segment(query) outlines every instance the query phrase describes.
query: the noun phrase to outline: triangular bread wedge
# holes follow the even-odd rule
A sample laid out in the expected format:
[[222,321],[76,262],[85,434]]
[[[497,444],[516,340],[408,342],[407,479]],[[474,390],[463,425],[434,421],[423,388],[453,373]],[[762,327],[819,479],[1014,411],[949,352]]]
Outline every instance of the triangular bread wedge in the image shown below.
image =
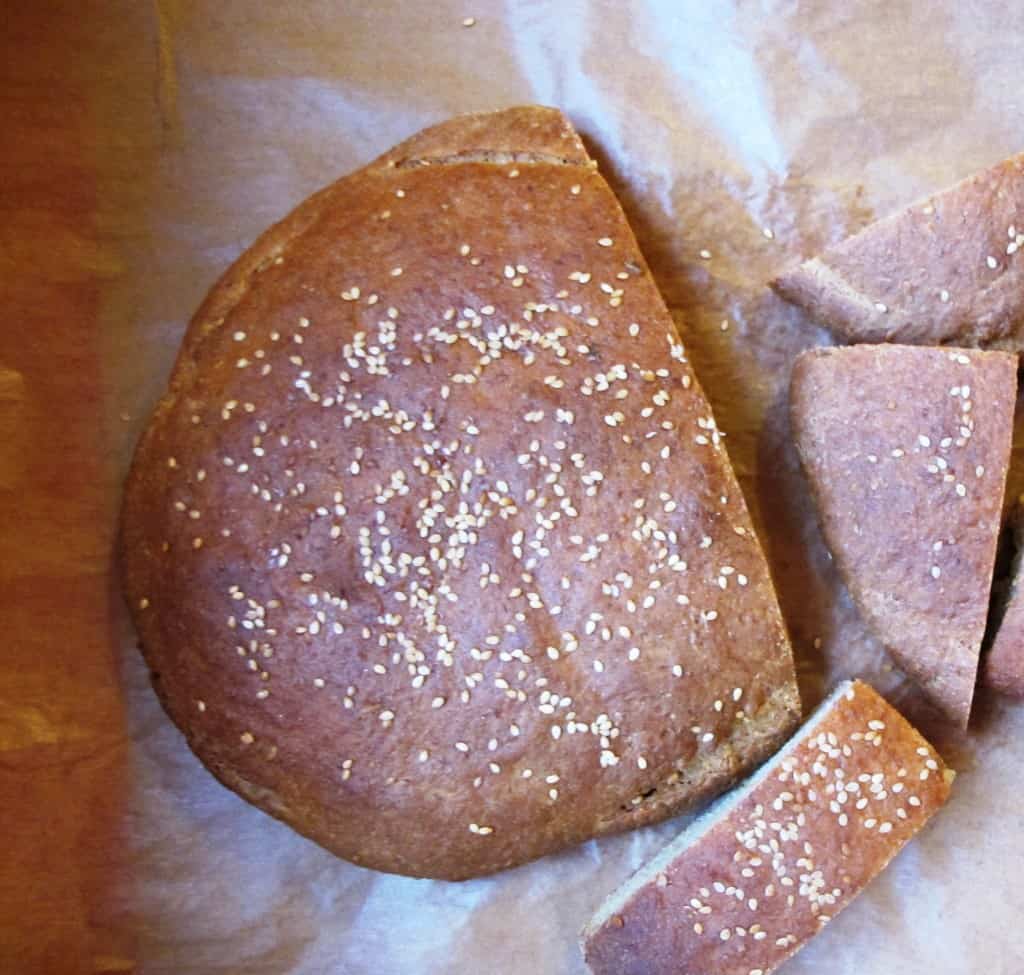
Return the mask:
[[1024,567],[1024,495],[1018,500],[1010,519],[1015,553],[1010,574],[1009,586],[1002,609],[1002,614],[990,648],[982,662],[982,680],[984,684],[1002,693],[1024,699],[1024,579],[1021,572]]
[[925,739],[867,684],[857,681],[842,684],[783,749],[752,778],[706,812],[605,901],[583,932],[583,951],[593,975],[768,975],[812,938],[868,884],[946,801],[954,777]]
[[971,176],[944,191],[878,221],[777,278],[772,286],[782,297],[805,308],[819,322],[845,340],[853,342],[887,342],[993,347],[1019,351],[1024,349],[1024,153]]
[[1009,454],[1016,384],[1016,358],[1006,353],[887,345],[808,350],[796,361],[791,382],[791,419],[796,445],[816,502],[825,540],[860,612],[899,664],[959,726],[967,726],[981,641],[984,633]]

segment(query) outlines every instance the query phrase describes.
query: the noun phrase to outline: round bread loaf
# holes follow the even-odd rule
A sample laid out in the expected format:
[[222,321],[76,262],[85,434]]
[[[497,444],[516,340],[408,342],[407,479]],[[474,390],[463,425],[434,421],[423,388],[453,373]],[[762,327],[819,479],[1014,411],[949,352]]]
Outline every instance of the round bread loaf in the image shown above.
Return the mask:
[[424,132],[308,200],[246,252],[214,288],[188,329],[169,387],[138,447],[126,489],[121,542],[126,590],[157,693],[201,760],[227,786],[344,858],[378,869],[455,880],[505,868],[600,834],[659,820],[722,788],[782,741],[799,714],[791,655],[765,562],[706,400],[616,201],[564,116],[550,109],[522,108],[454,120]]

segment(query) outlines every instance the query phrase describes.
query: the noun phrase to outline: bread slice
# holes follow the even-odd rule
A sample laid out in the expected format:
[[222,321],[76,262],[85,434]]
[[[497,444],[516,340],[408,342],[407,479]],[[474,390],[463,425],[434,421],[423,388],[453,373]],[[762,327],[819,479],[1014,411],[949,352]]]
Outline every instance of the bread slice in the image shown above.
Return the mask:
[[1016,503],[1009,519],[1014,551],[1005,599],[999,609],[1000,616],[989,651],[982,659],[982,680],[985,685],[1010,696],[1024,699],[1024,586],[1022,576],[1024,565],[1024,495]]
[[228,786],[329,849],[364,866],[418,876],[461,879],[509,867],[600,835],[660,820],[723,789],[774,751],[800,718],[792,656],[766,563],[706,398],[618,203],[565,116],[555,110],[531,106],[452,120],[427,130],[314,196],[259,239],[215,286],[188,329],[169,387],[138,447],[126,489],[121,540],[125,585],[157,692],[203,762]]
[[984,634],[1009,455],[1016,385],[1016,358],[1006,353],[887,345],[809,350],[798,359],[792,374],[790,399],[793,436],[817,506],[824,537],[856,606],[895,660],[959,726],[967,726],[981,641]]
[[933,749],[900,714],[866,684],[858,681],[841,684],[788,744],[750,780],[719,801],[605,901],[583,932],[583,952],[593,975],[768,975],[816,934],[868,884],[946,801],[953,776]]
[[784,298],[803,307],[820,323],[848,342],[888,342],[991,347],[1019,351],[1024,348],[1024,262],[1024,162],[1023,153],[971,176],[948,189],[878,221],[777,278],[772,286]]

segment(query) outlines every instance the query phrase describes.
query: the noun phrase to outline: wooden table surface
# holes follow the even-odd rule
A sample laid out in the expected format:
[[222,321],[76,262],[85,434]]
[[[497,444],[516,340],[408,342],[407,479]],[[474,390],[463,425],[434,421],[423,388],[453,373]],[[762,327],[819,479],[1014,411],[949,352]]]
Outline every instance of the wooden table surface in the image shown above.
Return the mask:
[[[5,5],[0,36],[0,96],[4,149],[0,157],[0,264],[5,320],[0,330],[0,612],[5,638],[0,663],[0,820],[5,840],[0,862],[0,972],[121,972],[134,970],[132,947],[99,924],[93,907],[104,899],[117,870],[116,799],[129,770],[112,627],[119,614],[111,572],[123,439],[105,417],[104,327],[106,286],[123,273],[122,254],[132,247],[132,201],[147,154],[153,150],[158,48],[154,14],[147,4],[41,2]],[[132,91],[115,128],[109,124],[114,93]]]

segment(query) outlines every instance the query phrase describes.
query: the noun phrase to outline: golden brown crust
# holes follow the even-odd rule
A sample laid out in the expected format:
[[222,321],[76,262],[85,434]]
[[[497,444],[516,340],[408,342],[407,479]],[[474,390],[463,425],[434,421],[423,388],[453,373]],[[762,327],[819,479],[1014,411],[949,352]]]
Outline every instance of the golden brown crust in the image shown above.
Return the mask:
[[1020,351],[1024,345],[1024,254],[1017,253],[1024,245],[1024,153],[971,176],[952,187],[873,224],[786,273],[771,284],[786,299],[805,308],[819,322],[849,342],[974,345]]
[[389,151],[374,163],[401,167],[469,160],[486,156],[486,161],[509,162],[540,161],[593,167],[592,163],[578,135],[567,118],[559,112],[534,106],[520,106],[503,111],[463,115],[424,130]]
[[511,866],[601,833],[663,818],[697,797],[716,792],[775,747],[799,715],[792,660],[766,565],[709,410],[619,206],[559,112],[532,108],[458,120],[425,132],[312,198],[259,240],[220,281],[193,320],[165,397],[139,445],[127,485],[121,546],[126,589],[162,701],[204,763],[228,785],[341,856],[382,870],[457,879]]
[[768,975],[809,940],[871,881],[946,801],[952,777],[935,751],[903,718],[865,683],[849,683],[798,735],[794,746],[774,759],[754,781],[723,800],[727,807],[711,813],[612,898],[585,933],[584,953],[593,975]]
[[795,364],[791,387],[791,413],[794,438],[815,499],[824,536],[856,605],[894,658],[960,726],[967,726],[980,646],[984,632],[1009,455],[1016,387],[1016,358],[1005,353],[891,345],[809,350]]

